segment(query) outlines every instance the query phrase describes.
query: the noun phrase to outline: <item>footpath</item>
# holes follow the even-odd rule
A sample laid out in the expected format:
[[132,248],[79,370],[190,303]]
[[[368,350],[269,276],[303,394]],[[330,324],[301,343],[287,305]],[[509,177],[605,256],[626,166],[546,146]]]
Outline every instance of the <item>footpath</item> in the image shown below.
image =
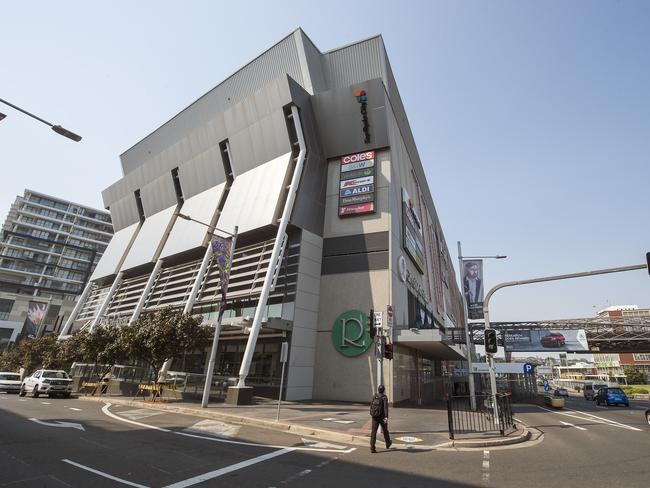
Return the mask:
[[[320,440],[364,446],[369,446],[371,424],[368,405],[357,403],[324,403],[312,401],[292,402],[282,402],[280,420],[276,422],[277,402],[256,397],[253,405],[233,406],[222,403],[212,403],[205,409],[197,402],[180,401],[156,402],[137,400],[125,397],[101,396],[80,396],[80,400],[106,402],[116,405],[126,405],[141,408],[147,408],[275,430],[316,438]],[[515,431],[506,436],[478,434],[453,440],[449,439],[447,409],[397,407],[390,409],[389,428],[393,442],[393,448],[427,450],[457,448],[482,448],[520,443],[528,440],[532,433],[524,426],[518,425]],[[383,438],[379,429],[378,447],[383,447]]]

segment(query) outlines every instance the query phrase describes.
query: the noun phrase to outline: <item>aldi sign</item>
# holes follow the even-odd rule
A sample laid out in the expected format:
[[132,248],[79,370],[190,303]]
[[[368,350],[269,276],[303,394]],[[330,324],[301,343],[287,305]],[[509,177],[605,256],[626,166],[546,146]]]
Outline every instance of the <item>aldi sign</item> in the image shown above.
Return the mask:
[[368,151],[361,153],[352,154],[341,157],[340,161],[339,198],[339,217],[343,217],[361,215],[375,212],[375,151]]
[[374,185],[366,185],[349,188],[344,189],[340,190],[340,197],[345,197],[362,194],[370,193],[374,193]]

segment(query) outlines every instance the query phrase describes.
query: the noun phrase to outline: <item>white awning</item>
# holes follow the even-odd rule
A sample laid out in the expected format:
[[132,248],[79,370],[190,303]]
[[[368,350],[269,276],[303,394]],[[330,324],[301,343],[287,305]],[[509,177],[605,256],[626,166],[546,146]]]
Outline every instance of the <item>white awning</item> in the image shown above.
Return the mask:
[[238,232],[242,233],[271,224],[277,211],[292,153],[287,153],[275,159],[250,170],[236,177],[228,195],[225,206],[219,218],[218,227],[229,232],[234,232],[234,227],[239,226]]
[[129,249],[135,237],[140,226],[140,221],[116,232],[109,243],[102,257],[96,267],[89,281],[96,280],[116,274],[119,270],[123,261],[124,256]]
[[122,271],[128,270],[138,266],[156,261],[171,227],[174,223],[176,206],[173,206],[152,215],[145,220],[121,268]]
[[[205,245],[207,235],[209,230],[207,227],[196,222],[186,220],[181,218],[177,218],[161,253],[160,258],[166,258],[182,252],[197,248]],[[180,212],[198,221],[209,225],[214,220],[221,197],[225,188],[225,183],[221,183],[186,200],[181,208]]]

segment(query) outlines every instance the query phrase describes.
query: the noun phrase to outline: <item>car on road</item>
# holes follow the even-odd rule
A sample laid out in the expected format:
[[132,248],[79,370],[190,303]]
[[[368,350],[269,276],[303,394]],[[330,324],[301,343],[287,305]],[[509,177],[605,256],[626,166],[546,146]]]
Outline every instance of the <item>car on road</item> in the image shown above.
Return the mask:
[[605,406],[614,405],[624,405],[625,407],[629,407],[629,401],[627,397],[621,388],[617,387],[604,387],[599,390],[596,396],[596,401],[597,405],[605,404]]
[[592,400],[592,401],[596,399],[597,392],[602,388],[607,386],[606,384],[598,383],[585,383],[583,389],[583,395],[586,400]]
[[21,381],[20,374],[12,372],[0,372],[0,390],[9,393],[18,393],[21,385]]
[[540,342],[543,347],[560,347],[565,345],[566,340],[564,335],[560,333],[550,333],[540,339]]
[[650,409],[647,409],[645,412],[645,417],[648,424],[650,425]]
[[565,388],[556,388],[554,392],[554,396],[568,398],[569,396],[568,390]]
[[50,397],[59,396],[69,398],[72,391],[72,380],[65,371],[59,370],[53,370],[41,369],[36,371],[30,376],[24,379],[20,388],[19,396],[24,396],[29,393],[35,398],[42,394],[46,394]]

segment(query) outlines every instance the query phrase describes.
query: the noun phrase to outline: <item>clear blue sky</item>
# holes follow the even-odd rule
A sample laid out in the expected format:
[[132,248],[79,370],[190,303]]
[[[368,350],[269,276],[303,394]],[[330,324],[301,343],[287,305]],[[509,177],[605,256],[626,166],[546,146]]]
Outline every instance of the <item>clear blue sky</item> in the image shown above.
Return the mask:
[[[650,247],[650,2],[581,1],[313,2],[167,2],[161,0],[132,2],[4,2],[0,34],[0,96],[84,136],[82,143],[73,143],[9,108],[0,108],[9,117],[0,123],[0,162],[2,166],[0,213],[3,219],[13,198],[27,187],[101,208],[101,191],[121,176],[118,155],[265,49],[300,25],[322,51],[382,33],[419,150],[451,253],[456,257],[456,241],[462,241],[465,255],[505,253],[509,259],[485,263],[487,286],[503,281],[641,263]],[[591,316],[604,305],[631,304],[650,307],[650,278],[645,271],[500,291],[491,302],[493,320],[527,320]]]

